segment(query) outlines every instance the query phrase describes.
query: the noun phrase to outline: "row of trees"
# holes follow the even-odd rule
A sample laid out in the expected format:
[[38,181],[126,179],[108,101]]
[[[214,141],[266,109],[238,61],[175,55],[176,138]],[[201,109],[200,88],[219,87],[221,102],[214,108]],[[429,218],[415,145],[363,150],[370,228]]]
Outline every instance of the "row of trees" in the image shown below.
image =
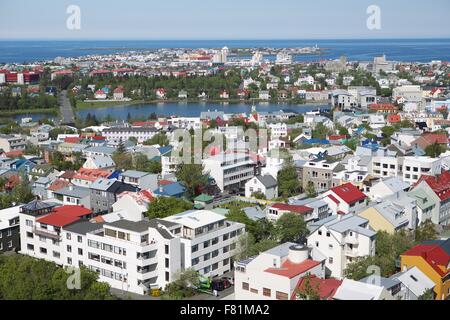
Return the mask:
[[57,100],[54,96],[45,94],[41,92],[36,96],[31,96],[26,93],[19,95],[14,96],[9,88],[0,93],[0,110],[11,111],[23,110],[36,109],[53,109],[57,108]]
[[[110,294],[110,288],[108,284],[97,281],[98,275],[84,267],[79,270],[79,288],[76,288],[78,280],[75,273],[68,272],[64,269],[51,262],[26,256],[18,255],[14,255],[10,256],[0,255],[0,300],[111,300],[115,298]],[[69,289],[74,286],[76,289]]]

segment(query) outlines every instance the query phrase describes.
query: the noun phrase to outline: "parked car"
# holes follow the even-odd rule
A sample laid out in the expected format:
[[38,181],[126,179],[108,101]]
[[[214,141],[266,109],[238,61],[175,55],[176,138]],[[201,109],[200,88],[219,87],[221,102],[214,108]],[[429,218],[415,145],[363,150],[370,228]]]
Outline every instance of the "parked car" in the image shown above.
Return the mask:
[[231,283],[228,280],[224,279],[216,279],[212,281],[211,285],[211,289],[219,292],[229,288],[231,287]]
[[232,277],[223,277],[220,279],[224,280],[228,280],[226,281],[230,282],[231,285],[234,285],[234,278]]

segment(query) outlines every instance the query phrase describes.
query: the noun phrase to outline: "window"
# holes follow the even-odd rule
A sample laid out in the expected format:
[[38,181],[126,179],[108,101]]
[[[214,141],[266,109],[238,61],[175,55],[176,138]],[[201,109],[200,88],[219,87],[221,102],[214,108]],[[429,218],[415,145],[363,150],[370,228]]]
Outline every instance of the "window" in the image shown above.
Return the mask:
[[209,247],[210,243],[209,239],[207,242],[206,240],[203,244],[203,248],[205,248]]
[[271,289],[265,288],[263,288],[263,296],[270,297],[271,297]]
[[46,242],[46,238],[42,236],[39,236],[39,241],[44,242]]
[[249,289],[249,284],[245,282],[243,282],[242,285],[242,289],[248,291]]
[[288,300],[288,294],[286,293],[281,292],[277,291],[276,292],[276,299],[279,300]]
[[204,255],[203,260],[204,261],[206,261],[210,259],[211,253],[208,253]]
[[229,258],[225,259],[223,261],[223,266],[225,266],[229,264]]
[[32,232],[27,232],[26,234],[28,238],[34,238],[34,236]]
[[165,254],[169,254],[169,245],[165,245]]
[[251,291],[249,292],[256,294],[258,294],[258,290],[253,288],[249,290]]
[[328,237],[330,237],[330,235],[331,235],[329,231],[326,233],[327,238]]
[[169,268],[170,265],[169,260],[167,257],[165,260],[165,268]]
[[82,236],[77,236],[78,242],[81,243],[82,243]]
[[198,245],[194,245],[193,247],[192,245],[192,249],[191,252],[193,253],[198,251]]
[[83,255],[83,249],[79,248],[78,249],[78,255]]
[[329,249],[333,249],[333,245],[331,244],[329,244]]
[[40,253],[45,254],[47,254],[47,249],[45,248],[40,247]]
[[67,252],[70,252],[68,253],[72,252],[72,249],[70,245],[67,245]]
[[67,240],[71,240],[71,235],[72,234],[68,233],[66,235]]
[[67,259],[67,263],[70,265],[72,265],[72,258],[68,257]]
[[26,220],[26,226],[32,227],[33,225],[33,224],[32,220]]
[[214,263],[212,266],[212,270],[214,270],[218,269],[218,263]]
[[333,264],[333,258],[331,257],[329,257],[329,264]]
[[55,251],[53,251],[53,257],[58,258],[60,258],[60,253]]
[[12,241],[9,241],[8,244],[8,248],[12,248],[13,244]]
[[316,241],[315,243],[316,247],[319,247],[319,242]]
[[319,235],[322,235],[322,231],[320,229],[318,232]]
[[27,249],[29,250],[33,250],[34,252],[34,245],[30,244],[27,244]]
[[12,231],[10,228],[7,232],[7,236],[9,237],[12,236]]
[[165,272],[165,281],[168,282],[170,281],[170,273],[169,272]]
[[192,263],[191,261],[192,266],[194,266],[198,264],[199,262],[199,258],[192,259]]

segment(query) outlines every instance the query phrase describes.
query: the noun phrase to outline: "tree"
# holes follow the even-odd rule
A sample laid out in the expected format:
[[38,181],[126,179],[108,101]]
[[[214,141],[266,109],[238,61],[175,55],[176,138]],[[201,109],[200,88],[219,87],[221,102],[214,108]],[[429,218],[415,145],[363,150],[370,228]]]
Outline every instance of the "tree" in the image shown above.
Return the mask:
[[275,227],[273,223],[267,219],[263,218],[265,219],[260,219],[254,222],[253,234],[257,242],[266,239],[270,239],[275,240],[276,238]]
[[310,272],[304,277],[304,281],[302,287],[297,290],[297,294],[299,295],[302,300],[320,300],[319,282],[314,287],[312,284],[311,278],[312,279]]
[[315,188],[314,183],[311,181],[310,180],[307,184],[306,190],[305,190],[308,197],[309,198],[315,198],[317,196],[317,192]]
[[19,255],[13,255],[11,256],[0,256],[0,299],[9,300],[108,300],[115,299],[110,293],[109,284],[98,282],[98,275],[84,267],[79,269],[81,282],[79,289],[73,290],[69,289],[67,285],[69,277],[74,273],[69,273],[55,264],[44,260],[35,259],[31,257]]
[[258,191],[258,192],[251,193],[253,194],[251,196],[256,199],[262,200],[266,200],[266,195],[263,193]]
[[291,242],[298,243],[304,242],[306,237],[309,233],[306,223],[302,217],[293,213],[286,213],[281,216],[277,221],[275,225],[276,232],[278,239],[281,243],[287,242]]
[[194,288],[199,287],[200,284],[199,273],[192,268],[189,268],[174,275],[175,280],[167,284],[162,295],[162,299],[169,300],[179,300],[190,297],[195,295],[196,292]]
[[178,165],[175,175],[178,181],[186,188],[187,196],[190,200],[200,193],[199,191],[200,187],[208,184],[208,174],[204,174],[204,169],[203,165],[199,164],[183,164]]
[[167,146],[169,143],[169,139],[168,139],[166,134],[164,133],[159,133],[155,135],[150,139],[146,140],[144,143],[144,145],[154,145]]
[[33,200],[35,197],[32,192],[31,185],[28,181],[27,177],[26,176],[22,176],[21,178],[21,182],[13,188],[11,196],[12,201],[16,203],[17,204],[24,204],[29,202]]
[[436,142],[426,147],[425,151],[426,155],[433,158],[437,158],[443,153],[446,151],[446,147]]
[[431,220],[427,220],[424,222],[418,227],[416,229],[414,232],[414,239],[417,244],[419,244],[427,240],[434,240],[438,237],[438,232],[436,230],[435,226]]
[[289,197],[293,195],[298,194],[300,190],[300,184],[297,171],[291,157],[285,159],[283,167],[278,173],[277,177],[279,194],[284,197]]
[[271,249],[277,246],[278,244],[277,240],[268,239],[264,239],[258,242],[256,241],[254,236],[250,233],[245,233],[239,237],[236,248],[236,256],[235,256],[237,260],[243,260],[257,255],[263,252]]
[[422,295],[418,297],[418,300],[435,300],[435,294],[433,290],[434,289],[427,289]]
[[133,158],[131,154],[129,153],[121,153],[123,152],[116,151],[115,153],[114,151],[112,158],[115,164],[117,170],[129,170],[133,168]]
[[162,171],[162,166],[161,162],[153,160],[150,160],[148,163],[147,169],[146,171],[153,174],[160,174]]
[[147,213],[146,212],[147,217],[151,219],[156,218],[163,218],[183,212],[192,209],[192,203],[185,201],[185,200],[172,197],[157,197],[154,201],[150,203]]
[[320,139],[322,140],[326,139],[326,137],[332,133],[330,129],[329,129],[322,123],[318,123],[312,131],[312,137],[316,139]]

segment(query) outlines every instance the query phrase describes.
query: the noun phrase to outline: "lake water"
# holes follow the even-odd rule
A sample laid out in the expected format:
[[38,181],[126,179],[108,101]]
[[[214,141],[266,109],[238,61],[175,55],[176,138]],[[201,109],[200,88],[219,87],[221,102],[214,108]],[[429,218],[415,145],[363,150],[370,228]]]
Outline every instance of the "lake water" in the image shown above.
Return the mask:
[[[107,108],[101,108],[83,109],[76,112],[77,117],[84,119],[88,114],[95,115],[97,119],[105,119],[108,115],[115,119],[122,120],[127,120],[128,114],[133,118],[147,118],[153,113],[164,116],[170,116],[174,115],[182,117],[198,117],[202,111],[223,111],[226,113],[250,113],[253,105],[247,104],[203,103],[159,103],[157,104],[142,104],[123,106],[118,106]],[[330,106],[326,104],[306,104],[302,105],[270,103],[260,103],[256,105],[257,111],[266,112],[273,112],[282,110],[286,112],[290,111],[298,113],[305,113],[316,109],[329,110]]]

